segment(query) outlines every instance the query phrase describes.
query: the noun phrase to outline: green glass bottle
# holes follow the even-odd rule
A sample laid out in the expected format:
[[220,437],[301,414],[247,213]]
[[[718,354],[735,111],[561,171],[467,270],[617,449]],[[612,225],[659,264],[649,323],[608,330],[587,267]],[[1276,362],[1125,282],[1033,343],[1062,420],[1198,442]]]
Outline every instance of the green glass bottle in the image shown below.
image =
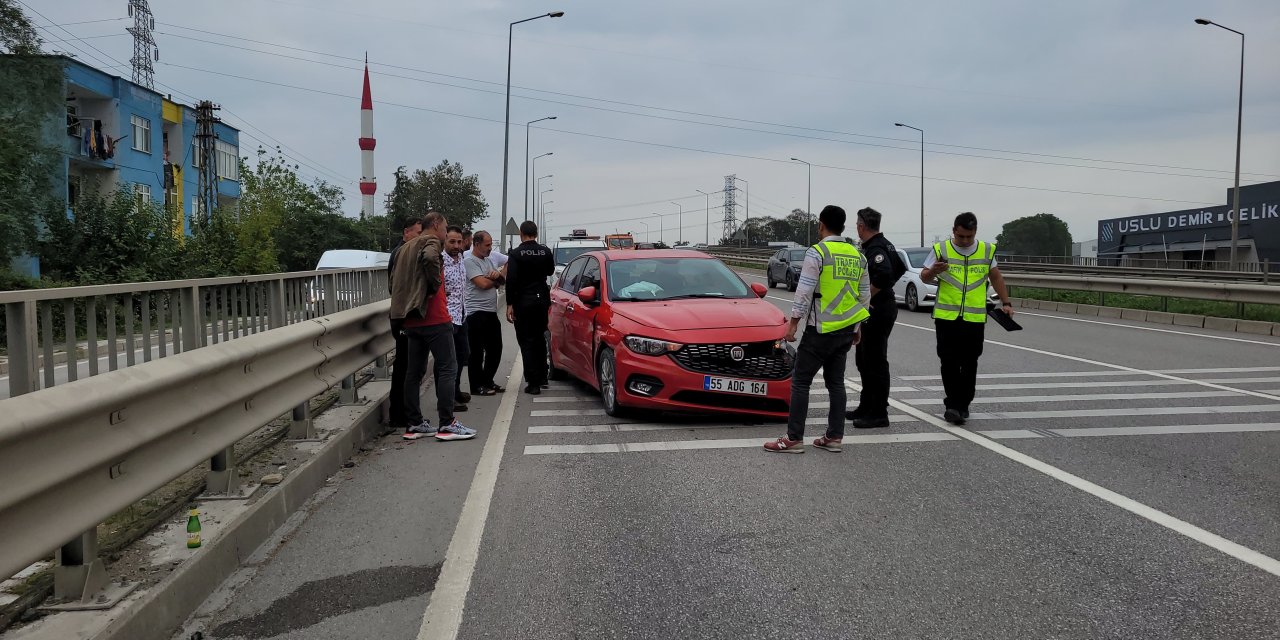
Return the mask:
[[198,517],[199,513],[197,509],[192,509],[189,513],[187,528],[188,537],[187,538],[187,548],[196,548],[200,547],[202,543],[201,538],[201,525]]

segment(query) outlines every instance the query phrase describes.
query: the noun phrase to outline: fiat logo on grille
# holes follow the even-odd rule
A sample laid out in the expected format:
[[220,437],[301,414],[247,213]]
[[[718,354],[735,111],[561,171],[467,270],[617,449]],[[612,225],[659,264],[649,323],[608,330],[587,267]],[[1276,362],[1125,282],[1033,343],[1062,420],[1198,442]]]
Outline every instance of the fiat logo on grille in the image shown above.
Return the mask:
[[730,350],[729,354],[731,359],[736,362],[742,362],[745,358],[745,351],[743,347],[739,346],[733,346]]

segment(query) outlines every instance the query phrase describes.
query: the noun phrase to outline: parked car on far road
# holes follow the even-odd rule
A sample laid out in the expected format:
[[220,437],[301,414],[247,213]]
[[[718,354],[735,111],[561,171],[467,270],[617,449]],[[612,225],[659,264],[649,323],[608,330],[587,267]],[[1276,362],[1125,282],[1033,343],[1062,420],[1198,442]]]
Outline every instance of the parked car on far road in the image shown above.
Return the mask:
[[769,260],[766,277],[770,289],[780,283],[785,284],[788,290],[792,291],[796,290],[806,250],[805,248],[785,248],[777,251]]

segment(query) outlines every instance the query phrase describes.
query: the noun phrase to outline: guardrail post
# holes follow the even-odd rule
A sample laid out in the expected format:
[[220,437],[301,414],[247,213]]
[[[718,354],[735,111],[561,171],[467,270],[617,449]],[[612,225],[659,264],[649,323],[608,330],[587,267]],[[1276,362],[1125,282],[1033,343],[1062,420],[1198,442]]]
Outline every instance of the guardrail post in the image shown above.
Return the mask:
[[311,416],[309,402],[303,402],[292,409],[292,419],[289,436],[290,439],[301,440],[306,440],[315,439],[317,436]]
[[109,583],[104,563],[98,556],[99,551],[98,547],[97,532],[95,527],[60,547],[55,554],[57,565],[54,570],[54,597],[58,600],[70,600],[86,602],[94,598]]
[[391,374],[387,356],[385,354],[375,359],[374,374],[374,380],[385,380],[389,379]]
[[324,303],[321,315],[329,315],[335,313],[341,309],[338,297],[337,274],[326,274],[321,277],[324,289]]
[[206,493],[217,494],[236,494],[239,490],[239,479],[235,467],[234,444],[216,453],[210,460],[210,470],[206,479]]
[[5,304],[6,330],[6,346],[8,353],[9,375],[9,395],[13,397],[39,390],[38,346],[37,331],[37,303],[32,300]]
[[202,292],[197,284],[180,289],[181,319],[181,332],[182,348],[184,352],[193,350],[202,347],[206,342],[204,318],[204,308]]
[[339,403],[343,405],[350,405],[359,404],[355,377],[354,373],[341,380]]
[[1269,284],[1270,267],[1269,266],[1269,259],[1264,259],[1262,262],[1263,284]]
[[285,326],[287,322],[286,317],[287,301],[286,303],[285,283],[283,279],[277,279],[266,283],[268,290],[268,328],[273,329]]

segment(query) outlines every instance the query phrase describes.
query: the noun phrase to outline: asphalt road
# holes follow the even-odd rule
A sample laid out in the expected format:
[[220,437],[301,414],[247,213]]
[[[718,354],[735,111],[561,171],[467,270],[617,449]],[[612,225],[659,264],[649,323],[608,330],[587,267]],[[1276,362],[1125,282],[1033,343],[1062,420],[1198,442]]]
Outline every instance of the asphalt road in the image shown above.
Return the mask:
[[[1019,314],[1026,331],[1008,334],[991,324],[972,419],[962,430],[942,423],[935,341],[928,315],[902,311],[890,345],[895,380],[892,428],[850,433],[843,453],[768,454],[759,448],[783,426],[655,415],[612,420],[586,385],[564,382],[538,398],[520,394],[505,417],[495,398],[474,406],[467,423],[506,440],[418,444],[368,457],[298,518],[303,523],[210,601],[198,625],[208,638],[546,638],[1280,638],[1280,339],[1038,313]],[[826,396],[815,394],[808,437],[820,435]],[[790,294],[776,288],[770,301],[786,308]],[[851,357],[848,384],[858,386]]]

